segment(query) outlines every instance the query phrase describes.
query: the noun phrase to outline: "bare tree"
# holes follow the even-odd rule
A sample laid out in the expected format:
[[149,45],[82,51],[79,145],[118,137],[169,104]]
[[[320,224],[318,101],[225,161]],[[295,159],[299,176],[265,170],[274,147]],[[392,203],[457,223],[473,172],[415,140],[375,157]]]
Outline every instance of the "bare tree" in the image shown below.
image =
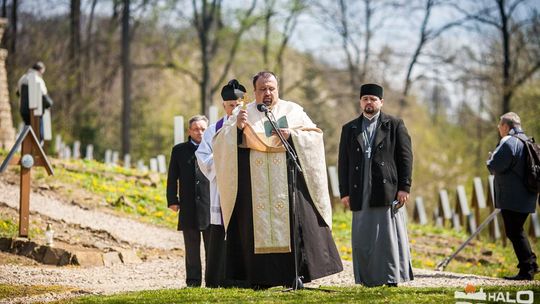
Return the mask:
[[215,83],[212,80],[212,74],[216,74],[216,70],[210,71],[213,66],[212,61],[218,52],[220,44],[220,33],[224,27],[221,13],[222,11],[222,0],[211,0],[213,1],[204,0],[200,1],[192,0],[193,18],[192,22],[197,32],[201,57],[201,77],[197,77],[200,89],[201,97],[201,110],[207,113],[210,105],[212,96],[217,90],[224,80],[233,62],[239,47],[242,36],[256,22],[251,17],[256,6],[257,0],[253,0],[248,8],[243,15],[238,21],[240,24],[238,29],[232,38],[232,45],[229,50],[225,64]]
[[[480,24],[490,27],[496,30],[499,34],[500,56],[500,69],[502,93],[500,103],[500,109],[501,113],[505,113],[511,110],[511,102],[516,90],[535,74],[540,70],[540,57],[538,51],[539,42],[538,35],[538,31],[534,36],[535,29],[539,19],[537,11],[531,7],[526,7],[527,11],[532,12],[532,18],[519,19],[516,12],[519,8],[524,6],[531,1],[521,0],[508,1],[504,0],[491,0],[487,3],[483,2],[479,3],[474,2],[477,8],[473,10],[464,8],[460,6],[454,5],[459,10],[466,16],[473,19]],[[528,34],[534,34],[527,39],[523,38]],[[523,60],[527,61],[526,64],[519,64]]]
[[350,90],[350,97],[357,97],[357,91],[361,83],[365,82],[368,78],[370,73],[369,68],[372,58],[371,42],[377,30],[381,29],[386,21],[385,15],[388,15],[390,10],[386,10],[397,5],[391,1],[376,1],[368,0],[356,1],[346,0],[330,1],[320,0],[314,2],[316,16],[324,27],[338,34],[342,51],[346,60],[347,71]]
[[264,39],[262,47],[263,65],[265,70],[270,70],[269,60],[270,44],[271,22],[272,17],[276,14],[275,10],[276,0],[265,0],[265,7],[263,16],[264,24]]
[[444,6],[446,1],[429,0],[425,0],[423,9],[424,13],[421,24],[419,28],[419,37],[414,51],[411,57],[408,65],[402,93],[402,97],[399,104],[399,113],[403,111],[407,104],[406,100],[409,94],[413,80],[412,78],[413,74],[413,70],[418,63],[419,59],[422,55],[422,52],[429,42],[434,40],[440,36],[446,31],[454,27],[462,25],[468,18],[453,20],[436,27],[431,27],[429,24],[433,11],[438,6]]
[[272,24],[271,19],[278,16],[280,13],[279,9],[276,7],[278,3],[274,0],[266,0],[265,5],[265,11],[263,15],[264,25],[264,38],[262,46],[263,62],[265,69],[272,70],[280,76],[280,84],[281,88],[280,93],[284,98],[286,92],[288,91],[285,86],[284,63],[284,55],[289,43],[290,39],[294,32],[298,23],[298,18],[303,11],[307,8],[306,0],[298,0],[290,1],[285,5],[279,5],[279,7],[284,7],[284,17],[283,26],[280,30],[280,40],[277,44],[278,48],[275,54],[274,64],[272,69],[270,63],[270,51],[272,44],[270,37],[272,30]]

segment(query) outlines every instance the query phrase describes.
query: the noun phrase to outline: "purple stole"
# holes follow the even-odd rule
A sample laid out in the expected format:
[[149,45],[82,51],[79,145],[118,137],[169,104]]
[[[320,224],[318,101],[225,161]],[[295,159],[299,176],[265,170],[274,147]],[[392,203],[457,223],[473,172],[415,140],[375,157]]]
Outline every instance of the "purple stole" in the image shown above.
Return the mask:
[[226,117],[222,117],[216,124],[216,134],[222,127],[224,122],[224,118]]

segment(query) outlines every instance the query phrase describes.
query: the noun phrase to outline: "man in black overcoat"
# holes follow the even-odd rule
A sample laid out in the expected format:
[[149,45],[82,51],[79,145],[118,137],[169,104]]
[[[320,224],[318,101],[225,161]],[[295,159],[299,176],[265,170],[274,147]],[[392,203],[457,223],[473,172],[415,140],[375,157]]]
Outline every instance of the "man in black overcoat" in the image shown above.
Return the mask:
[[206,253],[209,240],[210,205],[209,184],[207,179],[199,169],[195,157],[195,153],[201,141],[208,122],[206,117],[198,115],[193,117],[189,121],[188,138],[186,142],[175,145],[172,150],[167,181],[167,197],[168,207],[179,214],[178,230],[183,231],[185,248],[186,282],[187,287],[196,287],[201,285],[202,275],[200,253],[201,233]]
[[402,119],[383,113],[381,109],[384,103],[382,87],[376,84],[363,84],[360,89],[360,101],[361,115],[343,126],[339,148],[339,184],[342,203],[353,212],[352,229],[352,237],[353,268],[356,283],[371,286],[389,285],[393,286],[413,279],[410,251],[404,216],[404,210],[399,208],[409,200],[413,162],[413,155],[410,137]]

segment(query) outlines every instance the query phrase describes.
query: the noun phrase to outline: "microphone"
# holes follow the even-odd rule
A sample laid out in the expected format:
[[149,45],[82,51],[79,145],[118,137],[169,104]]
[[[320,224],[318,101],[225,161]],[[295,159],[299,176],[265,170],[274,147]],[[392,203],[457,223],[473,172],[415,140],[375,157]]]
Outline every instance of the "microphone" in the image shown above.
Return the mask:
[[261,112],[266,112],[264,113],[268,112],[268,108],[265,104],[261,103],[262,104],[259,104],[256,106],[258,111]]

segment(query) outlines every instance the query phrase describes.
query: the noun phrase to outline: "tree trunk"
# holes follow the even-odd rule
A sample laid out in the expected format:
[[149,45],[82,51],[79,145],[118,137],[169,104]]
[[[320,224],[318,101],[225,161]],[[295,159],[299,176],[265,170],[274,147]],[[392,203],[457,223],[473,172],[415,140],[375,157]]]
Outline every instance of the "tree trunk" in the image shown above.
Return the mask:
[[[372,34],[371,23],[371,17],[373,14],[373,9],[371,5],[371,0],[364,0],[365,6],[365,31],[366,29],[364,40],[364,54],[362,70],[360,76],[359,82],[361,83],[365,82],[367,74],[368,68],[369,59],[370,51],[370,43]],[[358,87],[353,89],[359,89]]]
[[123,3],[122,28],[122,50],[121,57],[123,74],[122,83],[122,94],[123,98],[122,111],[122,156],[130,152],[130,132],[131,123],[130,125],[131,102],[131,74],[130,51],[130,28],[129,24],[130,18],[130,0],[124,0]]
[[430,17],[433,4],[433,0],[427,0],[426,3],[425,12],[424,16],[420,30],[420,34],[419,41],[413,54],[410,62],[408,66],[407,71],[404,87],[401,98],[399,104],[399,115],[402,114],[407,105],[407,97],[409,93],[412,81],[412,73],[413,69],[416,64],[424,46],[427,40],[427,28]]
[[506,113],[510,111],[511,99],[513,95],[512,88],[512,81],[510,73],[511,65],[510,35],[508,25],[508,16],[505,10],[505,0],[497,0],[501,22],[501,31],[503,47],[503,67],[502,65],[503,73],[503,81],[502,85],[503,89],[502,100],[502,114]]
[[212,58],[211,53],[209,47],[209,36],[210,26],[213,21],[213,16],[205,16],[206,13],[203,8],[202,28],[199,33],[200,46],[201,50],[202,60],[202,74],[200,82],[201,104],[201,111],[206,114],[208,113],[208,110],[211,103],[211,92],[210,94],[211,85],[210,66]]
[[271,2],[267,0],[266,3],[266,11],[264,15],[264,39],[262,48],[263,62],[263,66],[265,70],[269,70],[269,58],[270,38],[270,30],[271,24],[270,22],[273,15],[273,11],[275,3],[275,1],[271,1]]
[[66,100],[66,105],[68,109],[68,115],[75,115],[78,113],[74,113],[73,109],[77,108],[77,104],[80,100],[81,92],[81,81],[80,77],[81,73],[80,68],[80,51],[81,47],[80,30],[80,7],[81,5],[80,0],[71,0],[70,11],[70,33],[69,58],[69,63],[68,84]]

